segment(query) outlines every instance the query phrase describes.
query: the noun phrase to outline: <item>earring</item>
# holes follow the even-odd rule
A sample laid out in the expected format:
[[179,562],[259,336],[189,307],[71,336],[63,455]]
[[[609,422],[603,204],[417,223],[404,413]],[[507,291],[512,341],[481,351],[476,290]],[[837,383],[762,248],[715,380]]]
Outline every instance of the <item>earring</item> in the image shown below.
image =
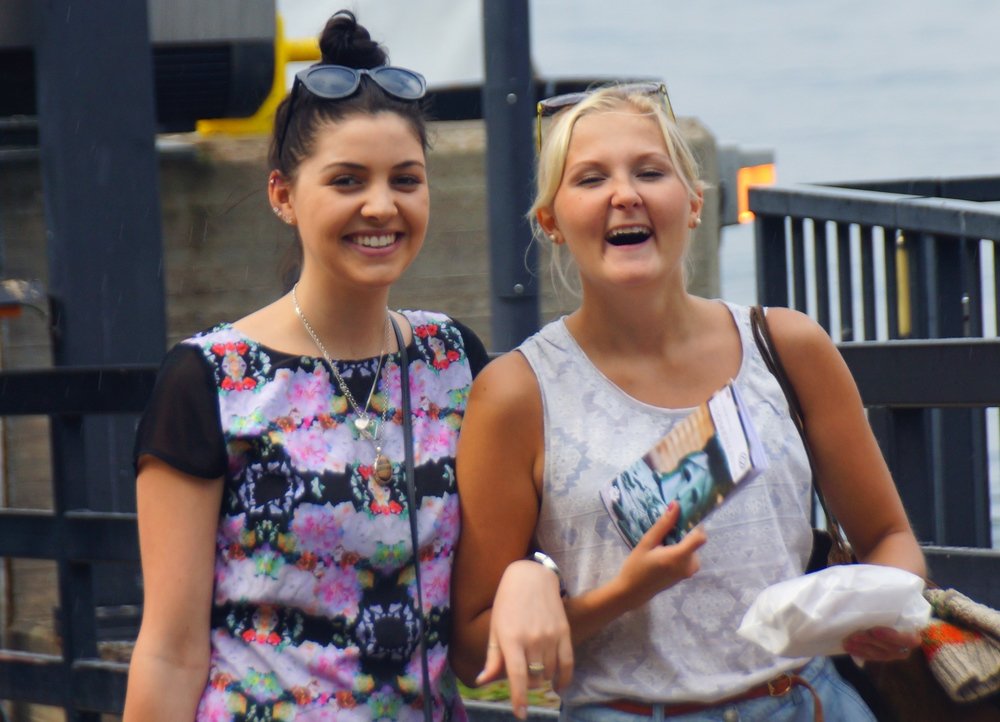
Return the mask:
[[701,225],[703,219],[699,216],[697,216],[694,221],[694,227],[696,228]]
[[272,210],[277,217],[283,222],[287,224],[291,224],[291,220],[283,213],[279,207],[273,205]]

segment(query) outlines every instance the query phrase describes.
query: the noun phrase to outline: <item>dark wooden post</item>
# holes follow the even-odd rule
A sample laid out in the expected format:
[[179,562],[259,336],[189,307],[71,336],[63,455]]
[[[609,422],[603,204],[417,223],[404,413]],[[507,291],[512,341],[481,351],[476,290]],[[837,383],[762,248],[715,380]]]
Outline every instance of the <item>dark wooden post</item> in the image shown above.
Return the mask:
[[[35,4],[37,26],[36,65],[40,150],[45,199],[54,363],[58,366],[113,365],[158,361],[166,343],[152,61],[145,2],[47,0]],[[70,509],[134,510],[134,481],[130,457],[134,420],[126,418],[53,417],[51,426],[55,511],[60,516]],[[69,675],[74,658],[97,656],[91,566],[60,560],[60,634]],[[109,573],[100,590],[136,588],[134,579],[116,582]],[[97,720],[100,715],[68,710],[69,721]],[[75,689],[65,690],[67,708],[71,707]]]

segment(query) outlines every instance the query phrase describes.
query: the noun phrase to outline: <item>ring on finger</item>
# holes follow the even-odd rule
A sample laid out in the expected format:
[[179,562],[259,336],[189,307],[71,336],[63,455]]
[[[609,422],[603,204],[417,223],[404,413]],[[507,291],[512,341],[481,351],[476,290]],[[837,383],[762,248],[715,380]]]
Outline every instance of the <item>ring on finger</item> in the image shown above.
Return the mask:
[[541,662],[530,662],[527,666],[527,670],[529,674],[535,676],[544,674],[545,670],[545,665]]

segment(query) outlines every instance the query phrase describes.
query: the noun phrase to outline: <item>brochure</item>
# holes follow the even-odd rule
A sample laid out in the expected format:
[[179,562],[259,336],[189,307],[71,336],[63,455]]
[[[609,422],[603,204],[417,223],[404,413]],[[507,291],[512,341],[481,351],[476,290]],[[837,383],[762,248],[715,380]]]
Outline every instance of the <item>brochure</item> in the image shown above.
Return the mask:
[[662,515],[671,501],[677,501],[680,506],[680,517],[664,543],[676,543],[736,490],[759,474],[767,465],[766,455],[736,387],[730,382],[676,425],[646,453],[608,482],[601,490],[601,497],[613,521],[627,545],[632,548]]

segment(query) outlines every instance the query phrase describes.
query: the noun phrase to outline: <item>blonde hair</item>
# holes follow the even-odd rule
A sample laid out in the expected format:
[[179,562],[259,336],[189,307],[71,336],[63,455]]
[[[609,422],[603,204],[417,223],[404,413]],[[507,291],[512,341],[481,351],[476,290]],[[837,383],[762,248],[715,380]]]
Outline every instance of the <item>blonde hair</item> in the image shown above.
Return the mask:
[[[601,87],[590,93],[580,102],[556,114],[550,124],[538,155],[536,181],[536,195],[527,215],[535,241],[542,242],[548,237],[538,222],[538,210],[551,207],[562,180],[569,146],[576,123],[584,116],[625,109],[652,117],[661,130],[668,154],[691,198],[696,198],[703,187],[694,155],[678,126],[668,115],[658,96],[619,85]],[[552,271],[574,294],[578,290],[569,282],[567,274],[569,263],[561,258],[561,246],[552,244]]]

